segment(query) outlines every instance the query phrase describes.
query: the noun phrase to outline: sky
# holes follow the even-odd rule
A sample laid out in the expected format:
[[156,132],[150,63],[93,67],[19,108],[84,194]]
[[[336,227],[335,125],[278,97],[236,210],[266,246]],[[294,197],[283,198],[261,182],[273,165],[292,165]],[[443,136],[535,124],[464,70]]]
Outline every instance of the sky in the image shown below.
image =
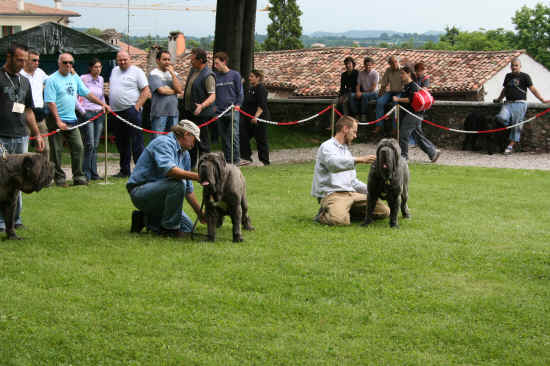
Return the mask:
[[[345,1],[325,0],[297,0],[298,4],[303,13],[301,20],[304,35],[310,34],[317,31],[340,32],[351,30],[390,30],[409,33],[422,33],[428,31],[444,31],[446,26],[456,26],[461,30],[467,31],[502,28],[509,30],[515,30],[511,18],[523,5],[532,8],[539,2],[550,7],[550,1],[536,0],[399,0],[382,1],[368,0],[349,0]],[[215,13],[207,11],[160,11],[130,10],[130,35],[152,35],[167,36],[170,31],[178,30],[189,36],[202,37],[215,34]],[[78,18],[73,18],[72,26],[79,27],[114,28],[120,32],[128,32],[128,14],[126,9],[105,9],[89,7],[74,7],[66,4],[63,9],[76,11],[82,15]],[[177,5],[215,9],[216,1],[210,0],[199,1],[195,0],[130,0],[131,5],[149,5],[156,4]],[[265,34],[270,20],[267,12],[257,12],[256,33]],[[95,2],[128,4],[128,0],[78,0],[82,2]],[[54,0],[30,0],[27,2],[54,7]],[[258,0],[258,9],[264,8],[270,1]]]

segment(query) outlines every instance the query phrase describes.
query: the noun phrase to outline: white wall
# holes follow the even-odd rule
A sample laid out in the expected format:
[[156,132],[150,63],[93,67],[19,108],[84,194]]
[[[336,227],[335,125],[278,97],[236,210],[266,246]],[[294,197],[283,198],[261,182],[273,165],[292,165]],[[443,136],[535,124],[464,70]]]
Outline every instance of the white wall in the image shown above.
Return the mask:
[[[520,57],[521,64],[522,66],[521,71],[530,75],[534,85],[544,99],[550,99],[550,71],[548,70],[542,65],[526,54],[522,54]],[[509,64],[483,85],[486,93],[483,101],[490,102],[497,98],[502,90],[502,85],[506,74],[512,71]],[[527,98],[528,102],[532,102],[539,103],[540,101],[528,90]]]
[[[36,16],[23,16],[25,17],[12,16],[0,17],[0,26],[21,26],[21,30],[25,30],[41,24],[47,22],[57,22],[62,16],[52,16],[50,17],[46,16],[42,17]],[[64,17],[65,22],[60,23],[66,25],[67,25],[66,20],[69,18]]]

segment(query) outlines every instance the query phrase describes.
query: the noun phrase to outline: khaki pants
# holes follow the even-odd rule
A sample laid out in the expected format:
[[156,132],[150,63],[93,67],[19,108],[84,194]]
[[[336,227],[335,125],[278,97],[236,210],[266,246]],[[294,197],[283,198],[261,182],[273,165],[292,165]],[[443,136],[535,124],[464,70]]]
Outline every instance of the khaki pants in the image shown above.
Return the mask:
[[[359,221],[364,219],[366,214],[367,200],[367,195],[354,192],[334,192],[323,198],[320,203],[321,207],[319,219],[321,223],[328,225],[350,225],[352,221]],[[374,219],[382,219],[388,217],[390,213],[389,207],[378,199],[373,214]]]

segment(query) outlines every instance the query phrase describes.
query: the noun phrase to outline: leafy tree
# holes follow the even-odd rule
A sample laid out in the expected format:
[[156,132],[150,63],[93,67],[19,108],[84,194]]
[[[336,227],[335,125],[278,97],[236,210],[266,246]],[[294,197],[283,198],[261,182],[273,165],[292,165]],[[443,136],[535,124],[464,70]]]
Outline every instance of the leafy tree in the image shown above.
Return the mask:
[[300,24],[300,17],[302,13],[297,4],[296,0],[270,0],[270,5],[269,16],[272,22],[267,29],[267,37],[264,43],[265,50],[276,50],[297,49],[304,48],[300,38],[302,33],[302,28]]
[[89,28],[84,32],[86,33],[93,36],[100,38],[102,34],[103,33],[102,30],[101,30],[97,28]]
[[445,35],[441,36],[440,41],[449,43],[452,47],[455,44],[457,39],[460,32],[456,26],[451,27],[447,26],[445,29],[446,33]]
[[519,47],[526,49],[528,54],[543,64],[550,69],[550,52],[548,48],[550,45],[550,7],[542,4],[538,3],[533,10],[525,6],[516,12],[512,20],[516,27]]

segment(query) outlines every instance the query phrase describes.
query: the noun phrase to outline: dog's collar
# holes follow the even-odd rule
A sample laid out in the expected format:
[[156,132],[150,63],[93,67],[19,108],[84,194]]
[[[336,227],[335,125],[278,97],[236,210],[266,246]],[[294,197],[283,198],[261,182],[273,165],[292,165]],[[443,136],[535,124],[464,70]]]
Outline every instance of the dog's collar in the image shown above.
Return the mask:
[[1,143],[0,145],[0,155],[2,158],[2,160],[7,160],[8,151],[7,150]]

